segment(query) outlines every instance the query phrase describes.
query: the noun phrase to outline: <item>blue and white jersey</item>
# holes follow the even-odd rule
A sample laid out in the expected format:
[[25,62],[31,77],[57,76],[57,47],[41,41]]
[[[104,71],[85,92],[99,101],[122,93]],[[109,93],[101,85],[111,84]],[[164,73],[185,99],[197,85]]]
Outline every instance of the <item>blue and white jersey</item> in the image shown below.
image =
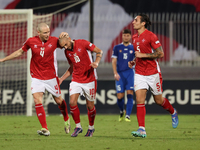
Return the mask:
[[113,58],[117,58],[117,72],[119,72],[131,69],[131,68],[128,67],[128,62],[133,60],[135,57],[135,51],[132,44],[131,43],[127,46],[123,46],[125,45],[122,43],[120,44],[119,44],[115,46],[114,45],[113,52],[113,53],[111,57]]

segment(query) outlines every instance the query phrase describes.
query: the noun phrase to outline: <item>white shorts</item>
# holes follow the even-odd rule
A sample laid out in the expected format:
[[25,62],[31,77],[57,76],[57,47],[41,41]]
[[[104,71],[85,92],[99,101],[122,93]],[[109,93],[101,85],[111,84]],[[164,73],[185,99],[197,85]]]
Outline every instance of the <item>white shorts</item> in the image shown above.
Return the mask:
[[42,80],[34,78],[32,78],[31,88],[32,94],[40,92],[43,92],[44,93],[46,89],[49,93],[50,93],[56,97],[59,97],[61,94],[61,92],[59,84],[58,78],[54,78],[49,80]]
[[70,91],[69,89],[70,96],[74,94],[79,93],[81,95],[85,96],[86,99],[90,101],[94,101],[96,97],[96,93],[97,85],[96,81],[91,82],[87,83],[79,83],[72,81],[70,84]]
[[162,94],[162,79],[160,77],[159,73],[156,74],[147,76],[136,74],[135,73],[134,87],[135,91],[139,90],[140,89],[146,89],[148,90],[150,86],[151,93],[154,95],[158,95]]

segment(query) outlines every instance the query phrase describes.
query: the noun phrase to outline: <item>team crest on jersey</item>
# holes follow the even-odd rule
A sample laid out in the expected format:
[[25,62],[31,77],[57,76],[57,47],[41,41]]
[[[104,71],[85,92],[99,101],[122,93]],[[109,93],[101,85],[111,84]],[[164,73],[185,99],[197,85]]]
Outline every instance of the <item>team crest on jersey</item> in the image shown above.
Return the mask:
[[78,51],[81,52],[81,50],[82,49],[78,48]]
[[142,41],[144,44],[145,40],[145,39],[143,39]]
[[130,54],[134,53],[133,52],[133,50],[130,50]]
[[37,45],[34,45],[34,48],[37,48]]
[[137,45],[139,45],[139,42],[137,42]]
[[51,48],[52,46],[51,42],[48,46],[49,47]]
[[120,54],[122,51],[123,50],[119,50]]

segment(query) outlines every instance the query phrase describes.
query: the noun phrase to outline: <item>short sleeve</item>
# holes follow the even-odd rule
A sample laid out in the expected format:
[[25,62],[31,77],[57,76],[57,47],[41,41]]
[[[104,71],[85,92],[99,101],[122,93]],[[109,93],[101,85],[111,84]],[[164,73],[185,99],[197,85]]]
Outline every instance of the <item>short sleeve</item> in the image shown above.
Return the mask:
[[22,47],[22,50],[25,52],[27,52],[30,47],[29,45],[30,43],[30,39],[31,38],[27,39],[24,43]]
[[93,51],[95,47],[96,46],[92,43],[86,40],[83,40],[84,45],[87,50]]
[[153,49],[157,49],[158,47],[162,46],[160,42],[155,34],[152,34],[151,37],[151,46]]
[[113,51],[111,58],[117,58],[118,57],[118,53],[117,46],[114,46]]

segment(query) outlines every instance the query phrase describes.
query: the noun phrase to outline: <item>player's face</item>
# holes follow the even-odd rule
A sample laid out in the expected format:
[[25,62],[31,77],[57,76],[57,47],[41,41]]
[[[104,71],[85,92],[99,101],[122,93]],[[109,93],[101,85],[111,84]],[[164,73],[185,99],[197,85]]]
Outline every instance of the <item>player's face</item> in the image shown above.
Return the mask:
[[133,27],[134,29],[138,30],[142,28],[143,26],[144,28],[144,22],[141,22],[141,16],[136,16],[133,22],[132,21]]
[[73,44],[70,39],[70,38],[63,40],[60,44],[61,47],[69,50],[72,50],[72,44]]
[[38,33],[41,40],[43,41],[47,41],[49,39],[50,31],[49,27],[42,27]]
[[131,35],[128,33],[124,33],[126,34],[122,34],[122,39],[124,43],[129,43],[131,38]]

